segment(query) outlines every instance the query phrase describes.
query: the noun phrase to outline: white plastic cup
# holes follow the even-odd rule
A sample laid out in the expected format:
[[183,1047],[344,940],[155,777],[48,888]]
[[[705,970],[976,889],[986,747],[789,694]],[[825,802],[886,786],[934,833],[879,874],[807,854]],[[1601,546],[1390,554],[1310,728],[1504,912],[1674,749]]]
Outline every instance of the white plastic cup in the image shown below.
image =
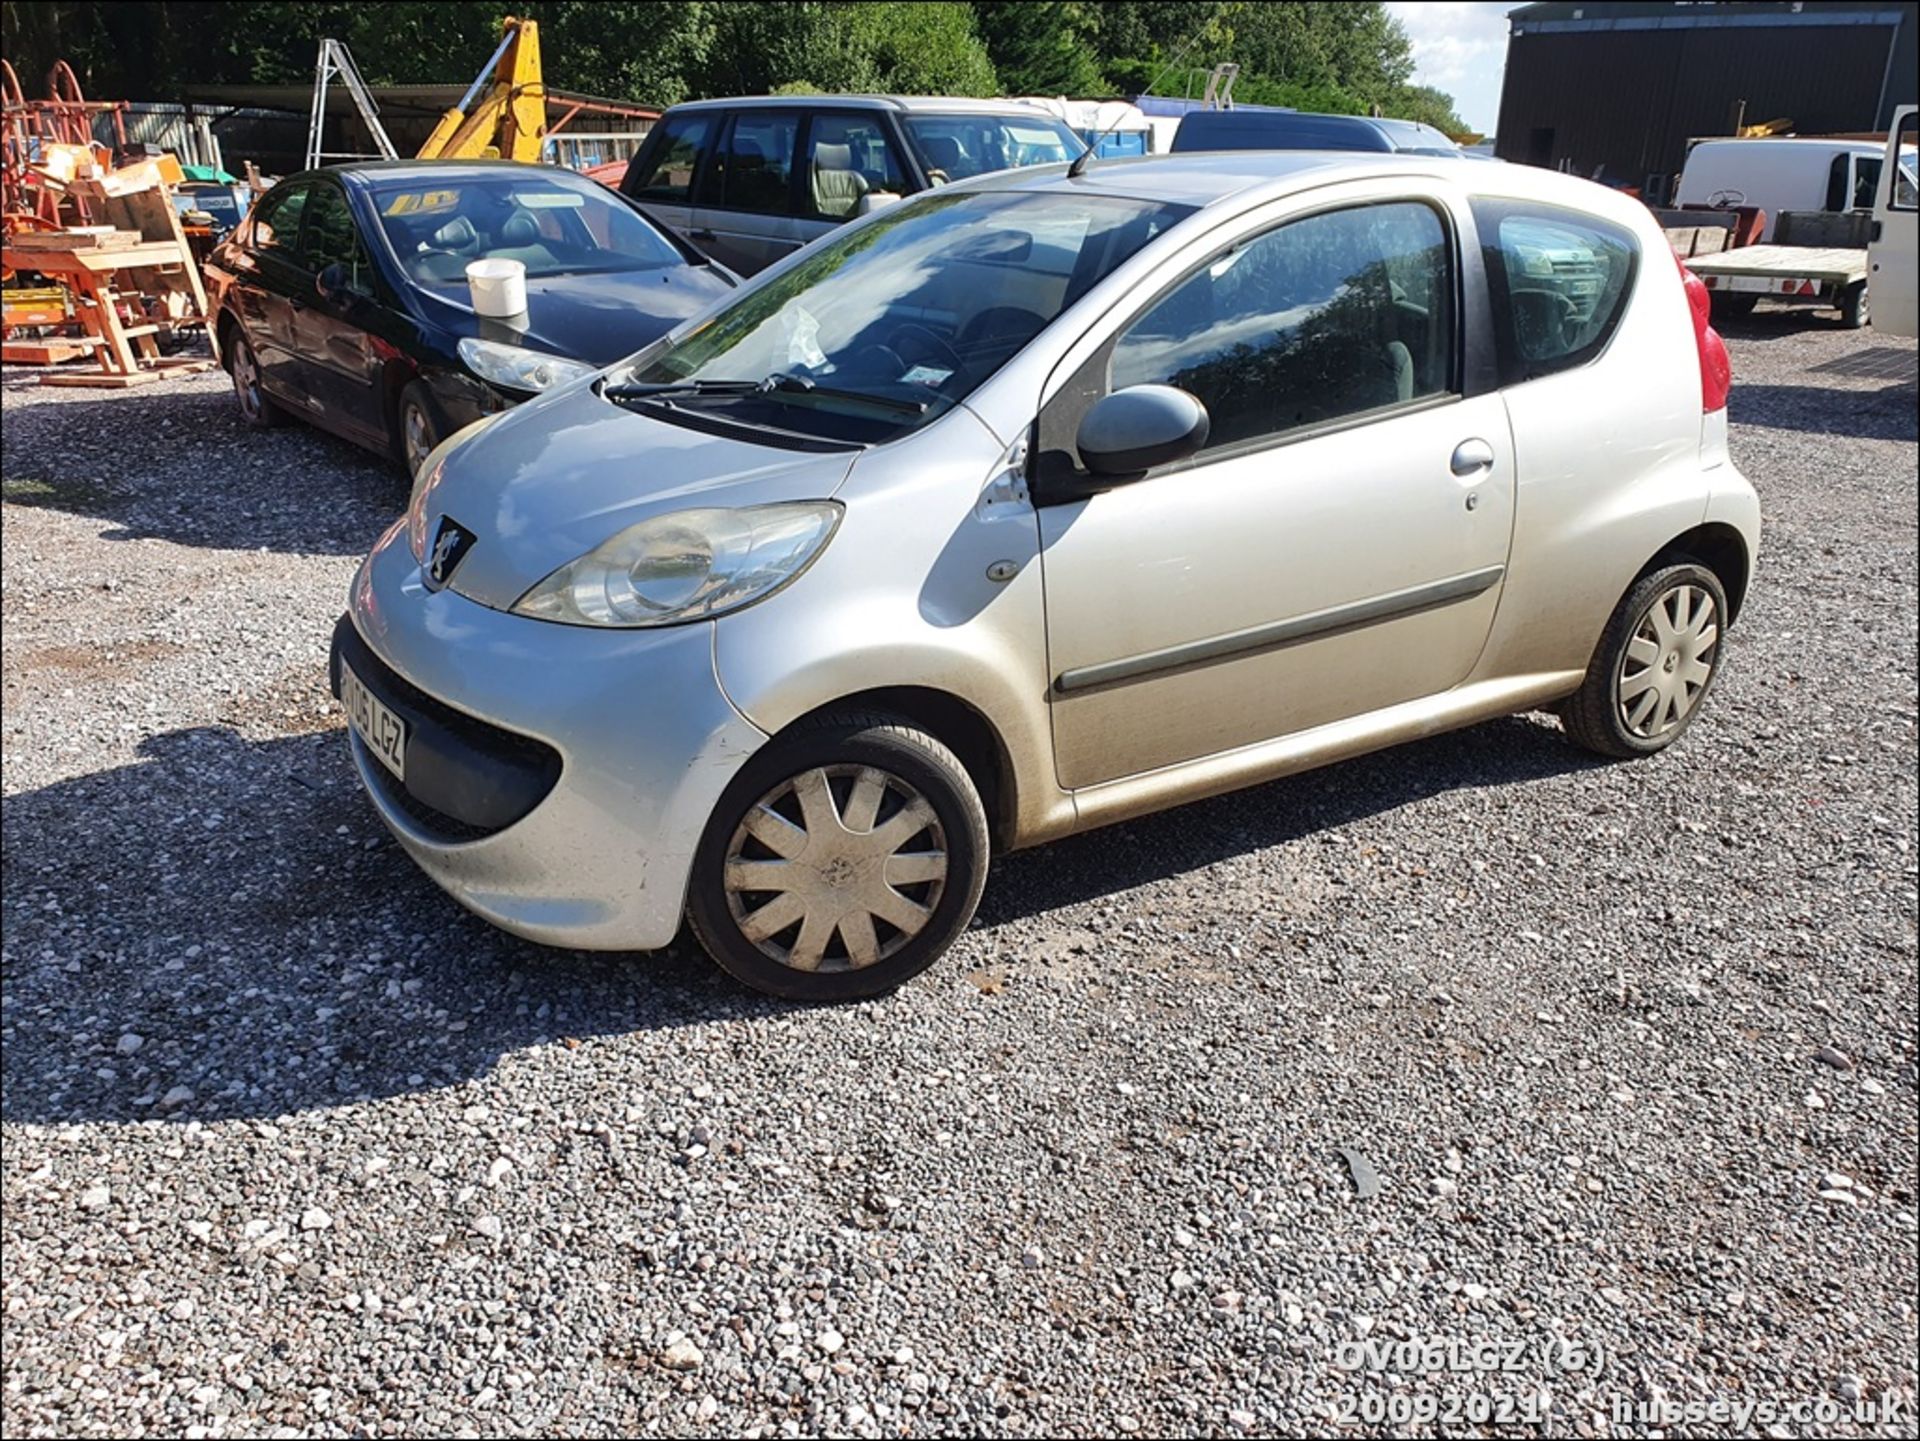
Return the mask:
[[522,315],[527,308],[524,264],[517,260],[502,258],[485,258],[468,263],[465,270],[475,311],[482,316],[505,319]]

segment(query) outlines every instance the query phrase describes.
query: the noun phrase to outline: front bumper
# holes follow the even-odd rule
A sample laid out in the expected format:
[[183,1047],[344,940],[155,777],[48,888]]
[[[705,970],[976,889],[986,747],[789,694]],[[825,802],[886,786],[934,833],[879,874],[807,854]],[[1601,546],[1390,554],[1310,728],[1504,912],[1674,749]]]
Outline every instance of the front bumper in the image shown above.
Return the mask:
[[536,942],[587,949],[644,950],[665,947],[679,929],[695,847],[722,789],[766,737],[733,709],[714,675],[711,623],[647,631],[600,630],[555,624],[492,610],[445,589],[429,590],[410,553],[403,523],[389,531],[355,576],[346,631],[336,635],[335,688],[342,656],[363,682],[409,723],[405,788],[349,733],[354,763],[377,811],[415,862],[462,904],[496,925]]

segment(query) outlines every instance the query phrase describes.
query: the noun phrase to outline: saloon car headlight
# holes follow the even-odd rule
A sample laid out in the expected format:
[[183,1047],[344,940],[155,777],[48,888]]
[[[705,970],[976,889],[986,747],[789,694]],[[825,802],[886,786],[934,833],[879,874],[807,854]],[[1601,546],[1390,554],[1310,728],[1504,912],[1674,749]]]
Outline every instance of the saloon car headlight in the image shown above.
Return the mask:
[[822,552],[839,523],[843,508],[833,501],[770,504],[732,509],[693,509],[660,515],[634,525],[556,571],[527,592],[513,607],[517,613],[570,624],[618,627],[658,626],[717,616],[769,596],[799,576]]
[[522,392],[541,392],[593,373],[596,368],[582,362],[547,353],[470,337],[459,340],[458,351],[461,359],[474,374],[487,383]]

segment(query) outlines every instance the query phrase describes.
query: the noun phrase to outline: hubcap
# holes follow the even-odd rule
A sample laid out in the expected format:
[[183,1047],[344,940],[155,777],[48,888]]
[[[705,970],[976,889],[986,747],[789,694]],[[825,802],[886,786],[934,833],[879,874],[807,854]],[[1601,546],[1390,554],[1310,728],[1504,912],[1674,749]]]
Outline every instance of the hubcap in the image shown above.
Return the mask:
[[408,404],[403,413],[403,432],[407,463],[410,474],[417,474],[434,444],[428,419],[418,405]]
[[260,405],[260,397],[258,387],[258,370],[250,348],[243,345],[235,350],[233,365],[233,376],[237,397],[244,414],[250,417],[257,415]]
[[925,928],[940,899],[949,866],[943,831],[931,804],[916,789],[887,771],[864,765],[833,765],[807,770],[771,790],[750,808],[729,841],[723,883],[729,909],[740,934],[765,955],[788,967],[807,972],[863,969],[889,958]]
[[1711,593],[1701,587],[1681,584],[1662,594],[1646,612],[1621,658],[1617,688],[1619,713],[1626,728],[1641,739],[1656,739],[1680,725],[1696,706],[1711,677],[1716,660],[1719,630],[1717,608]]

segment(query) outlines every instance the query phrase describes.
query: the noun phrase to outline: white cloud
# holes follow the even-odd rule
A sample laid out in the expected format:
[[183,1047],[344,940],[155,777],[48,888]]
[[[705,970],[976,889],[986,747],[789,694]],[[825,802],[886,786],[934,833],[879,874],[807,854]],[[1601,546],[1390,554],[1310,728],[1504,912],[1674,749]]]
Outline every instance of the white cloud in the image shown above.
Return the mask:
[[1496,0],[1492,3],[1443,3],[1439,0],[1390,0],[1388,8],[1406,29],[1412,41],[1417,83],[1432,85],[1455,96],[1457,110],[1472,128],[1491,135],[1497,122],[1508,35],[1507,14],[1517,6],[1517,0]]

